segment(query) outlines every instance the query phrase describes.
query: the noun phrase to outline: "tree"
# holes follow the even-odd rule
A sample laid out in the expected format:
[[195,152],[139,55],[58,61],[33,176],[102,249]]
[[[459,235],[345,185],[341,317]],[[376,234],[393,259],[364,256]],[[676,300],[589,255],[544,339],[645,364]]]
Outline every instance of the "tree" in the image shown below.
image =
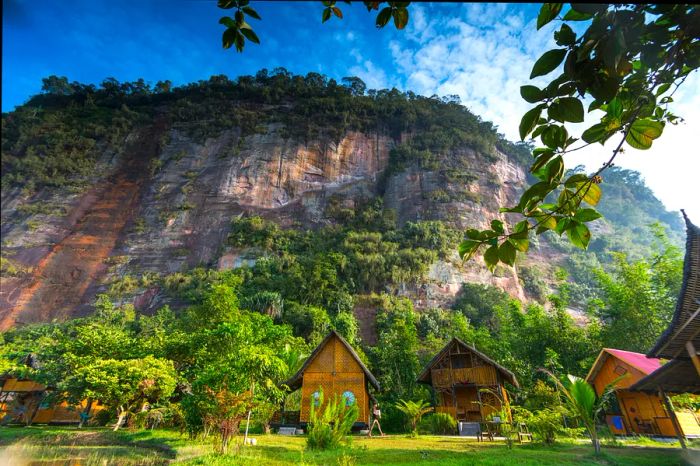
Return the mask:
[[[530,78],[548,75],[563,65],[563,72],[541,89],[532,85],[523,85],[520,92],[523,99],[536,105],[523,116],[519,128],[521,139],[539,138],[543,146],[532,150],[534,160],[529,170],[539,181],[522,193],[517,205],[500,209],[502,213],[516,214],[523,219],[511,226],[501,218],[492,220],[488,229],[469,228],[459,248],[460,256],[469,259],[485,246],[483,257],[491,271],[501,262],[513,266],[518,253],[528,252],[530,231],[538,235],[548,231],[565,234],[573,245],[586,250],[592,235],[586,224],[601,217],[595,208],[602,196],[603,174],[627,145],[637,149],[649,149],[655,139],[660,137],[666,123],[676,124],[680,119],[667,109],[674,93],[700,64],[700,12],[695,5],[573,4],[562,16],[563,3],[547,3],[542,6],[537,19],[538,30],[555,19],[563,23],[554,35],[558,48],[546,52],[534,63]],[[235,18],[223,17],[219,22],[227,27],[223,34],[223,46],[228,49],[233,44],[240,53],[247,39],[256,43],[261,42],[245,21],[246,16],[261,19],[247,0],[218,0],[219,9],[236,9]],[[602,144],[618,136],[611,158],[592,175],[578,173],[565,178],[564,155],[594,143]],[[368,11],[378,11],[375,24],[381,29],[393,18],[396,29],[404,29],[409,19],[408,2],[388,2],[380,11],[381,2],[364,1]],[[603,111],[594,124],[576,138],[566,124],[584,122],[584,101],[591,100],[587,112]],[[334,1],[323,1],[322,22],[344,16]],[[583,33],[577,34],[568,22],[583,22],[589,26]]]
[[70,400],[77,403],[85,399],[98,400],[108,407],[116,411],[117,421],[114,427],[115,431],[122,425],[126,416],[148,408],[148,403],[153,403],[170,398],[175,388],[177,380],[173,362],[148,355],[144,358],[122,360],[108,359],[88,360],[77,358],[73,361],[73,369],[67,379],[57,386],[57,391],[68,394]]
[[566,404],[570,412],[576,416],[583,424],[590,436],[596,454],[600,454],[600,442],[598,438],[596,423],[598,417],[605,407],[607,402],[614,392],[615,385],[622,377],[618,378],[605,387],[601,396],[597,399],[593,387],[583,379],[568,374],[568,384],[564,385],[551,373],[543,369],[539,369],[548,375],[557,385],[564,396]]
[[594,270],[603,299],[594,300],[590,305],[605,324],[602,329],[602,343],[606,346],[641,352],[650,348],[669,323],[679,291],[679,285],[682,281],[683,259],[679,248],[669,243],[663,234],[657,230],[662,247],[649,261],[644,259],[630,262],[624,253],[614,253],[615,261],[613,271],[607,272],[601,268]]

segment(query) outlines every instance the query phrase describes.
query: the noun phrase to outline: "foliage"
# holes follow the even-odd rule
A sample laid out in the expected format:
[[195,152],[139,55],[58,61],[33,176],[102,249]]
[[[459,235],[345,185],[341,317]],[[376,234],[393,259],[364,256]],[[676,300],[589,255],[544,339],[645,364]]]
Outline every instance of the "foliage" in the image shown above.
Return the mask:
[[[516,206],[503,208],[501,212],[516,213],[526,217],[508,230],[502,221],[493,219],[490,230],[467,230],[468,239],[460,245],[460,254],[470,258],[483,245],[488,245],[483,258],[492,269],[500,262],[512,265],[518,252],[527,252],[529,244],[528,234],[532,229],[537,235],[551,230],[560,235],[566,233],[573,246],[587,249],[592,235],[586,224],[602,216],[594,209],[602,196],[602,174],[622,151],[624,143],[635,149],[649,149],[655,139],[661,136],[666,123],[676,124],[679,118],[668,110],[674,92],[700,64],[697,25],[698,12],[693,5],[588,5],[571,4],[571,8],[561,18],[563,25],[553,35],[559,48],[545,52],[534,64],[530,78],[549,74],[563,64],[563,72],[543,89],[530,85],[521,86],[521,95],[526,101],[537,105],[524,115],[520,124],[520,138],[539,137],[544,146],[533,149],[534,162],[529,170],[539,181],[524,192]],[[565,123],[578,123],[584,120],[583,100],[587,97],[593,98],[587,112],[604,111],[597,123],[585,130],[580,138],[584,144],[604,143],[617,135],[619,139],[609,161],[591,176],[579,173],[564,178],[565,169],[563,155],[584,146],[574,146],[579,139],[570,135]],[[543,4],[538,19],[538,29],[558,17],[562,4]],[[586,30],[577,35],[566,21],[590,21]]]
[[546,444],[550,445],[554,443],[557,436],[564,433],[563,417],[568,413],[562,406],[553,406],[551,407],[545,407],[533,412],[521,407],[514,408],[515,414],[515,419],[519,422],[525,422],[530,430],[536,438]]
[[632,351],[643,352],[652,346],[671,320],[682,280],[683,260],[679,249],[667,241],[664,236],[658,236],[662,241],[661,248],[649,260],[643,259],[630,263],[623,253],[614,253],[614,268],[608,272],[600,268],[594,270],[601,293],[601,298],[590,302],[591,310],[605,322],[601,334],[603,344],[607,347],[622,348]]
[[434,413],[424,417],[418,424],[418,432],[427,433],[435,435],[454,435],[457,431],[457,422],[449,413]]
[[614,393],[614,388],[621,377],[613,381],[605,387],[600,397],[596,398],[596,393],[591,385],[583,379],[568,374],[568,384],[564,385],[550,372],[543,370],[554,381],[563,395],[569,412],[582,422],[588,433],[595,450],[596,454],[600,454],[600,443],[597,430],[596,421],[601,412],[605,409],[608,400]]
[[416,432],[417,426],[423,415],[433,410],[429,403],[423,400],[416,401],[408,400],[399,400],[395,407],[400,410],[406,417],[412,432]]
[[[349,433],[359,414],[358,405],[354,402],[348,405],[343,397],[338,397],[336,393],[332,399],[324,403],[323,391],[319,389],[319,395],[318,400],[312,398],[309,414],[307,447],[312,450],[320,450],[337,449],[343,440]],[[318,402],[318,406],[314,405]]]
[[205,424],[213,425],[218,427],[220,434],[220,449],[223,454],[227,452],[229,443],[232,436],[238,433],[240,423],[248,411],[252,409],[252,393],[247,391],[242,393],[231,392],[225,384],[216,390],[206,387],[206,390],[212,401],[209,411],[205,413]]

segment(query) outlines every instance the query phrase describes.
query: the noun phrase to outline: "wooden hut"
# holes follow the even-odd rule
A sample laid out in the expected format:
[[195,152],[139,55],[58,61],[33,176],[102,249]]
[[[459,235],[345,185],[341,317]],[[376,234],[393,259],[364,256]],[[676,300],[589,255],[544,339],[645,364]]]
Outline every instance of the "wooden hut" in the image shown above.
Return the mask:
[[514,374],[485,355],[457,338],[453,338],[426,366],[416,381],[432,386],[436,396],[436,412],[444,412],[450,414],[459,421],[479,422],[487,419],[488,416],[504,409],[510,421],[510,407],[507,393],[504,387],[505,382],[518,388],[518,383]]
[[48,424],[76,424],[80,422],[81,413],[92,415],[103,408],[96,403],[92,404],[86,413],[87,404],[85,400],[78,405],[71,405],[64,401],[57,403],[48,403],[47,398],[49,391],[45,386],[33,381],[4,376],[0,381],[0,423],[18,423],[29,424],[33,423]]
[[[57,403],[49,403],[48,399],[51,389],[40,383],[27,379],[13,377],[9,374],[0,374],[0,424],[16,423],[29,424],[35,423],[50,424],[76,424],[80,422],[82,413],[90,416],[105,408],[97,402],[88,404],[87,399],[76,405],[71,405],[64,401]],[[34,355],[30,354],[24,359],[24,364],[33,368],[38,368],[38,363]]]
[[654,394],[631,391],[629,388],[642,379],[658,370],[662,367],[662,361],[656,358],[649,358],[643,354],[621,350],[605,348],[601,352],[587,375],[586,379],[594,388],[599,397],[608,385],[619,379],[615,384],[615,398],[606,413],[606,421],[613,433],[622,435],[641,434],[669,436],[676,436],[672,415],[683,420],[685,435],[700,435],[700,427],[693,413],[684,411],[669,413],[660,397]]
[[680,413],[675,410],[668,395],[685,393],[700,394],[700,229],[691,222],[684,212],[687,234],[682,286],[672,321],[648,354],[651,357],[668,359],[669,361],[658,369],[635,383],[631,390],[657,395],[663,401],[665,409],[670,413],[675,429],[675,434],[685,448],[684,437],[697,436],[697,430],[692,421],[697,421],[696,413],[692,413],[692,420],[687,413]]
[[319,391],[323,390],[324,400],[330,400],[335,396],[342,397],[348,402],[355,402],[359,409],[358,424],[368,425],[369,421],[371,396],[369,392],[370,383],[376,390],[380,389],[379,383],[360,359],[350,344],[335,331],[331,331],[315,349],[296,374],[284,383],[293,391],[302,388],[299,418],[299,424],[303,425],[308,422],[311,404],[318,396]]

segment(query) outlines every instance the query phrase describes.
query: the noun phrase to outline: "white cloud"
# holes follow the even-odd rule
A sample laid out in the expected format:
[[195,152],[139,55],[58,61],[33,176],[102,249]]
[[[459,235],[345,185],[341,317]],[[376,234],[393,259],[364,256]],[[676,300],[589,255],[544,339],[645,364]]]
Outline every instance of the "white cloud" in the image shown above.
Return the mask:
[[[413,10],[405,40],[391,42],[389,46],[396,68],[403,77],[403,88],[425,95],[441,95],[456,94],[471,111],[498,126],[499,130],[512,140],[519,140],[518,127],[522,115],[532,106],[521,99],[518,88],[525,84],[544,84],[548,79],[541,77],[531,81],[529,75],[533,64],[543,52],[555,46],[552,35],[555,25],[551,24],[537,32],[534,17],[526,17],[514,7],[503,4],[472,4],[464,5],[459,16],[431,15],[424,7],[418,6]],[[677,93],[674,111],[686,119],[686,124],[667,128],[661,139],[648,151],[629,150],[615,161],[618,165],[639,171],[656,195],[671,209],[685,208],[693,220],[700,223],[700,153],[696,139],[700,132],[700,76],[696,72]],[[610,155],[612,148],[596,146],[567,156],[567,165],[584,164],[590,170],[598,168]],[[582,131],[586,125],[575,125],[575,130]]]

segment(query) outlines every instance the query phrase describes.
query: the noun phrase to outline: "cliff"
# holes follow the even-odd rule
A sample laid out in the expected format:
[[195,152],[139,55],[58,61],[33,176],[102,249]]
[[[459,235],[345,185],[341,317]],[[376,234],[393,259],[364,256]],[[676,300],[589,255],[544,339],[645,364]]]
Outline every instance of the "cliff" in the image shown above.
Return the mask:
[[[18,324],[86,315],[96,295],[109,289],[120,299],[135,297],[136,306],[148,311],[168,301],[158,285],[145,279],[115,290],[112,285],[118,278],[170,274],[195,267],[228,268],[255,263],[257,252],[226,245],[232,219],[242,215],[258,215],[288,228],[313,229],[340,222],[332,210],[355,208],[362,200],[379,197],[399,225],[410,221],[439,220],[455,228],[482,227],[495,218],[501,218],[497,208],[515,203],[527,180],[519,157],[497,150],[495,130],[453,103],[403,97],[400,109],[385,117],[380,110],[368,117],[368,110],[331,110],[346,116],[361,115],[355,123],[337,123],[316,108],[316,116],[302,103],[251,103],[232,92],[239,87],[223,86],[220,98],[193,99],[187,88],[181,96],[107,96],[109,113],[102,130],[85,135],[84,129],[96,111],[89,103],[67,105],[65,96],[53,97],[54,110],[36,110],[37,101],[3,117],[3,163],[11,178],[3,178],[2,203],[2,246],[3,272],[0,281],[0,329]],[[522,300],[530,297],[524,290],[515,268],[501,268],[491,275],[480,260],[462,263],[455,253],[432,264],[422,280],[404,284],[394,291],[410,297],[418,307],[448,306],[464,282],[488,283],[499,287]],[[79,151],[89,168],[76,175],[76,168],[47,169],[43,181],[34,181],[30,156],[45,149],[44,160],[52,160],[52,146],[22,136],[38,125],[27,114],[31,110],[45,121],[59,114],[67,126],[76,125],[91,144],[62,157],[69,160]],[[562,256],[545,241],[534,248],[527,260],[534,265],[562,261]],[[359,97],[342,90],[340,102],[376,102],[396,95]],[[438,113],[431,124],[409,113],[422,107]],[[78,179],[80,183],[53,183],[61,170],[67,170],[66,180]],[[420,155],[399,160],[397,154],[408,147]],[[447,110],[463,119],[438,123]],[[64,116],[76,108],[82,109],[75,122]],[[428,143],[426,135],[450,140]],[[211,84],[199,85],[209,93]],[[115,134],[114,125],[123,120]]]

